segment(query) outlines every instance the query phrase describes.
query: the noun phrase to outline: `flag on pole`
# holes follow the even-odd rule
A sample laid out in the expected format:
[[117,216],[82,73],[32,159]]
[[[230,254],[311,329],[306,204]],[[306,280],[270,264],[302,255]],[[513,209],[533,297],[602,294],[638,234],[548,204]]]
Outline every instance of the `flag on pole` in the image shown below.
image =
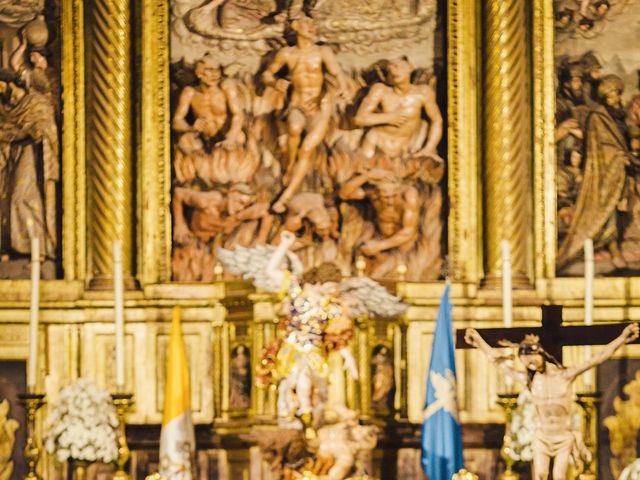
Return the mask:
[[463,455],[461,427],[459,423],[456,384],[455,354],[452,321],[452,305],[449,298],[450,285],[448,283],[441,298],[433,341],[430,365],[427,376],[426,398],[421,438],[421,461],[423,469],[430,480],[448,480],[463,467]]
[[194,476],[195,437],[190,408],[190,388],[188,364],[182,334],[180,318],[180,307],[174,307],[167,359],[166,381],[164,411],[160,439],[160,461],[159,472],[162,477],[171,480],[191,480]]

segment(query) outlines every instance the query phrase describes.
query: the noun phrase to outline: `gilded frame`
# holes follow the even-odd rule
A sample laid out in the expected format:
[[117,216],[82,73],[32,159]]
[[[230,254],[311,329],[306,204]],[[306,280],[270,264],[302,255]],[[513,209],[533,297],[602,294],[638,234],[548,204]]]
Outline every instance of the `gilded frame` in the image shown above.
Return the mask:
[[[482,276],[481,233],[479,227],[480,207],[478,112],[478,29],[477,2],[470,0],[447,0],[447,48],[448,168],[449,215],[447,222],[449,260],[454,267],[453,275],[457,281],[477,283]],[[171,174],[169,72],[169,0],[143,0],[141,9],[142,21],[141,56],[141,130],[138,157],[139,176],[138,213],[139,218],[138,251],[144,249],[145,255],[138,260],[139,279],[143,285],[169,282],[171,278],[171,225],[170,204]],[[467,252],[477,252],[477,255],[466,255]]]

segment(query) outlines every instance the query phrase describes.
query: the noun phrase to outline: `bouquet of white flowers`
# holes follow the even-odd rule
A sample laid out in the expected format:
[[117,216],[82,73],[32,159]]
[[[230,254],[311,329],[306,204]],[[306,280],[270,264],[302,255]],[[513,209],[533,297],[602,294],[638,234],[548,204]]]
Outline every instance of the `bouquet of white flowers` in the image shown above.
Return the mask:
[[118,421],[110,394],[105,390],[99,388],[91,381],[87,379],[79,379],[61,391],[58,402],[51,407],[48,416],[45,437],[45,448],[49,453],[54,455],[58,461],[63,462],[70,460],[109,463],[115,461],[118,457],[117,433]]
[[517,406],[513,413],[511,424],[511,439],[509,455],[514,462],[530,462],[533,458],[532,444],[536,427],[538,422],[536,410],[529,390],[525,389],[518,395]]

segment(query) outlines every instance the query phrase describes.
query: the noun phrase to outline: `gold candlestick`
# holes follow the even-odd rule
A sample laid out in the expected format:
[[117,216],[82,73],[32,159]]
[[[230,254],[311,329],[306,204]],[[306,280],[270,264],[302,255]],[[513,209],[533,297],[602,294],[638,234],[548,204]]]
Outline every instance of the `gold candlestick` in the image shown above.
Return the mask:
[[36,467],[40,456],[41,450],[38,440],[35,433],[35,419],[37,410],[47,403],[44,400],[45,394],[28,393],[18,394],[20,404],[24,407],[27,413],[27,437],[24,452],[24,457],[26,461],[28,469],[28,473],[23,478],[26,480],[42,480],[36,471]]
[[503,394],[499,394],[497,403],[502,407],[505,413],[505,432],[503,440],[503,445],[501,449],[501,455],[506,465],[506,470],[499,476],[499,480],[519,480],[519,474],[512,470],[514,462],[510,454],[511,450],[511,423],[514,411],[517,405],[518,393],[505,393]]
[[584,462],[582,471],[578,477],[579,480],[596,480],[597,476],[597,463],[596,459],[597,447],[597,412],[600,401],[601,392],[588,392],[586,393],[578,393],[576,403],[584,410],[583,421],[583,436],[585,445],[591,454],[591,462]]
[[111,394],[113,403],[116,409],[116,413],[119,421],[118,446],[118,457],[116,461],[117,469],[114,475],[114,480],[128,480],[129,476],[125,469],[126,465],[130,458],[131,454],[126,439],[126,432],[125,428],[126,424],[126,415],[133,404],[132,398],[134,394],[122,393]]

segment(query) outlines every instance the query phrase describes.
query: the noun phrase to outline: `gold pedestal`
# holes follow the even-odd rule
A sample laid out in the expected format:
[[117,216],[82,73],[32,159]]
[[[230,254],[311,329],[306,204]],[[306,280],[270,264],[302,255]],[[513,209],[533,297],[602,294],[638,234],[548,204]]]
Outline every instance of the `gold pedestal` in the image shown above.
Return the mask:
[[583,468],[578,477],[579,480],[597,480],[597,463],[596,459],[597,451],[597,416],[598,408],[601,398],[601,392],[577,393],[576,403],[584,410],[583,423],[583,437],[585,445],[591,454],[591,461],[584,463]]
[[117,469],[114,475],[114,480],[128,480],[129,476],[125,469],[126,465],[130,458],[130,451],[126,439],[126,415],[133,404],[132,398],[134,394],[122,393],[111,394],[113,403],[115,407],[119,422],[118,447],[118,457],[116,461]]
[[512,470],[514,462],[510,455],[511,433],[511,424],[513,413],[517,405],[518,393],[505,393],[503,394],[499,394],[497,403],[502,407],[505,413],[505,432],[503,440],[503,445],[501,449],[501,455],[506,465],[506,470],[499,476],[499,480],[519,480],[519,474]]
[[28,469],[28,473],[22,478],[30,480],[42,480],[36,471],[36,467],[40,456],[41,450],[39,443],[35,435],[35,418],[37,410],[47,403],[44,400],[46,394],[26,393],[17,395],[20,403],[25,409],[27,414],[27,437],[24,452],[24,457],[26,461]]

